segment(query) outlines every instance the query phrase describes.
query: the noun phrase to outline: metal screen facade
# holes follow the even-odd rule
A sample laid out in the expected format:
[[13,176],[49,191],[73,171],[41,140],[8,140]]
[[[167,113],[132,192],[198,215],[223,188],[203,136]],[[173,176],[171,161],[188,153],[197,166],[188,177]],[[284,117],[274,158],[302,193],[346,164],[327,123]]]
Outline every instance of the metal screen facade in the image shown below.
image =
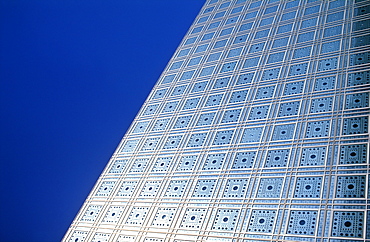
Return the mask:
[[369,149],[368,137],[370,74],[370,0],[298,0],[294,1],[282,0],[208,0],[195,20],[126,134],[64,237],[63,241],[80,242],[85,241],[146,242],[225,241],[236,242],[259,241],[295,241],[340,242],[370,240]]

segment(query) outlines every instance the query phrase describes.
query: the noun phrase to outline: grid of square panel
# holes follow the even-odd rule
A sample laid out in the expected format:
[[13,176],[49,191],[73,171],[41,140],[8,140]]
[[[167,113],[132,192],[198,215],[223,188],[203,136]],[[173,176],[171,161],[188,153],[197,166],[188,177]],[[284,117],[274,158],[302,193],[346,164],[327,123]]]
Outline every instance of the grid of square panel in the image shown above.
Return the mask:
[[353,0],[316,1],[312,0],[275,1],[271,0],[208,0],[186,35],[86,201],[65,237],[66,241],[257,241],[363,241],[370,238],[369,207],[369,141],[368,136],[370,73],[370,5],[369,1]]

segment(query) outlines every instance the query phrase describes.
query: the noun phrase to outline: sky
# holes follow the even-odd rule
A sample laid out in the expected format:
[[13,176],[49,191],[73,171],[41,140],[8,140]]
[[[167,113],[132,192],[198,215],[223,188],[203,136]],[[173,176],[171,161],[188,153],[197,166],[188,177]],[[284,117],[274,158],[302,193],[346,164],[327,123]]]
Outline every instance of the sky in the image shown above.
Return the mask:
[[0,0],[0,171],[0,242],[47,242],[60,241],[137,113],[203,4],[204,0],[71,0]]

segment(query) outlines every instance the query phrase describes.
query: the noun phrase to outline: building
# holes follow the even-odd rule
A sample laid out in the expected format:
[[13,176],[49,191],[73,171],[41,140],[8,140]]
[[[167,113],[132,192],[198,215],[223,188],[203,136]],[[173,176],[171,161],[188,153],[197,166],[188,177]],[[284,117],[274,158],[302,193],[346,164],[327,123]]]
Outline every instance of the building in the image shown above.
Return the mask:
[[207,0],[205,4],[109,162],[65,236],[64,241],[178,241],[316,241],[337,242],[370,240],[369,143],[368,131],[370,75],[370,2],[365,0],[280,0]]

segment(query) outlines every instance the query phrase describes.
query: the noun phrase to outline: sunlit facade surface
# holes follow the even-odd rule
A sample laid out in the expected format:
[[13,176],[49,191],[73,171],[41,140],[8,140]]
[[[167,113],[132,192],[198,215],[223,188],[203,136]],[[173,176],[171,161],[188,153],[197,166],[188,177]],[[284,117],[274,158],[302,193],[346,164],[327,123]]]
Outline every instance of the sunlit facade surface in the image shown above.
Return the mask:
[[368,123],[369,119],[370,61],[370,0],[298,0],[294,1],[252,0],[208,0],[203,7],[138,114],[64,237],[64,241],[136,241],[184,242],[189,241],[303,241],[338,242],[370,240],[369,149]]

